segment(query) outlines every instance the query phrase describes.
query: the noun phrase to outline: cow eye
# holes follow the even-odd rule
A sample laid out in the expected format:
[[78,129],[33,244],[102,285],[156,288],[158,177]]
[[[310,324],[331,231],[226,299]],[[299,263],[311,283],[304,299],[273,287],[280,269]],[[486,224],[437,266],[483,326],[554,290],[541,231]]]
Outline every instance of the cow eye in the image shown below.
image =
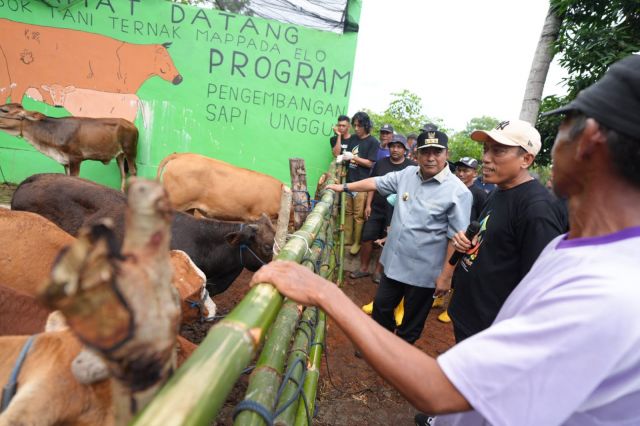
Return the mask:
[[268,244],[264,244],[264,251],[267,252],[271,252],[272,250],[272,246]]

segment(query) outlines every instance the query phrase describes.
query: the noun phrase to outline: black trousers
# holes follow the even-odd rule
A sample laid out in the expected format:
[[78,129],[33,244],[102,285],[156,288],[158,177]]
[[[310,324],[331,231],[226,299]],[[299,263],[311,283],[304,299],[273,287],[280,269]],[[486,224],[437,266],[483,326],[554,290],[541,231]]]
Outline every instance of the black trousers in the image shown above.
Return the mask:
[[467,338],[471,336],[471,335],[461,328],[460,326],[456,325],[456,323],[452,318],[453,325],[454,335],[456,343],[459,343]]
[[[383,327],[393,332],[407,342],[412,344],[420,337],[426,320],[433,302],[434,288],[425,288],[409,285],[389,278],[383,272],[374,300],[372,318]],[[404,296],[404,316],[400,326],[396,326],[394,316],[394,310]]]

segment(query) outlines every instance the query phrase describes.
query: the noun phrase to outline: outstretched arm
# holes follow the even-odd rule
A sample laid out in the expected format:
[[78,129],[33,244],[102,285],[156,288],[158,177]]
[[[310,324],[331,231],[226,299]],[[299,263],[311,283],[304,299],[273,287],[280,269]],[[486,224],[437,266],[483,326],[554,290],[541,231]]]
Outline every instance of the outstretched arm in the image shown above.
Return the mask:
[[[356,182],[352,182],[347,184],[348,190],[352,192],[359,192],[374,191],[377,189],[376,184],[374,178],[368,178]],[[332,185],[327,185],[326,189],[330,189],[338,192],[342,192],[344,188],[342,184],[330,184]]]
[[307,269],[293,262],[275,261],[260,269],[252,278],[252,284],[263,283],[271,283],[284,295],[302,304],[318,306],[325,311],[360,349],[364,357],[372,367],[418,409],[433,414],[464,411],[472,409],[469,404],[448,379],[435,360],[382,327],[361,311],[338,287]]

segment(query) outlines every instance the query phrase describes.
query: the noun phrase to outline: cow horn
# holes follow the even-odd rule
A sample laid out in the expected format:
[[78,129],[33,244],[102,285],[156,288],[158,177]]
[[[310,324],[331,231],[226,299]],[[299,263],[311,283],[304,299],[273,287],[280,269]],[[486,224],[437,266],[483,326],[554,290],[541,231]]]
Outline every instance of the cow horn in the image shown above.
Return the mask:
[[162,46],[166,48],[167,50],[172,44],[172,42],[164,42],[166,43],[162,43]]
[[259,228],[260,227],[256,224],[250,224],[247,226],[257,232]]

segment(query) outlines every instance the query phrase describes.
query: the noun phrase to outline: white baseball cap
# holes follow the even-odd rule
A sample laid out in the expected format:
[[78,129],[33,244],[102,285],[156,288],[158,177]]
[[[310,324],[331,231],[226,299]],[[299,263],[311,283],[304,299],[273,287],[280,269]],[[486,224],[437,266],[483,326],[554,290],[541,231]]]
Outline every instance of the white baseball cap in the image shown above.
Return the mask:
[[470,138],[478,142],[486,142],[489,138],[500,144],[510,146],[519,146],[535,156],[541,150],[541,138],[539,133],[529,122],[517,119],[506,121],[500,122],[494,129],[486,131],[484,130],[476,130],[471,133]]

